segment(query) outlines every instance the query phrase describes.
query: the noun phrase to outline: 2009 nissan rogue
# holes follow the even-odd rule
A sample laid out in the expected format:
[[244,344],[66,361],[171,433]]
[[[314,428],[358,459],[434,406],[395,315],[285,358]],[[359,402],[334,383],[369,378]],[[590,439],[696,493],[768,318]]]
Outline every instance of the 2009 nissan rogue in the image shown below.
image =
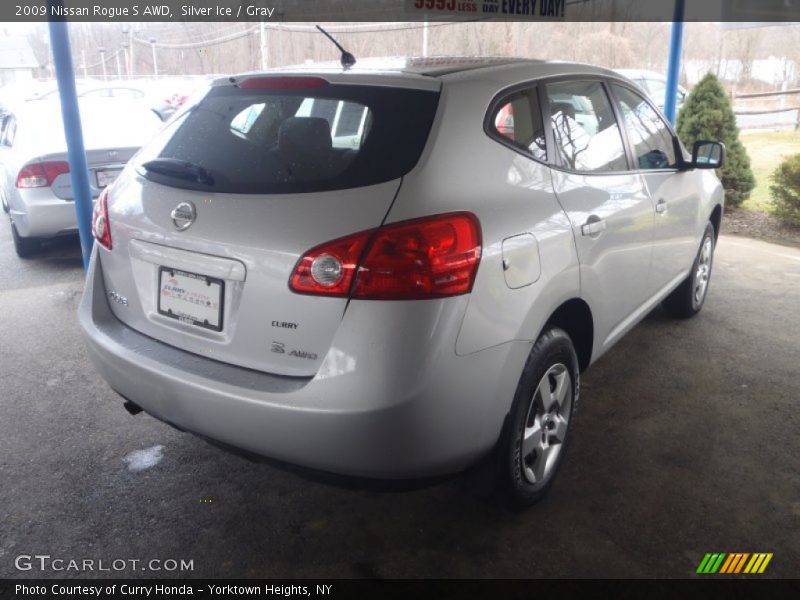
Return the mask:
[[202,97],[189,103],[132,161],[96,203],[92,227],[96,240],[80,316],[92,359],[110,386],[137,408],[180,428],[279,461],[351,476],[386,479],[418,478],[459,472],[494,451],[500,479],[515,502],[536,502],[549,488],[563,456],[579,404],[579,375],[660,302],[669,313],[688,318],[704,305],[723,205],[723,190],[714,172],[725,158],[722,144],[697,141],[690,156],[654,104],[634,84],[612,71],[589,66],[510,59],[435,59],[375,63],[348,69],[320,66],[248,74],[216,81]]

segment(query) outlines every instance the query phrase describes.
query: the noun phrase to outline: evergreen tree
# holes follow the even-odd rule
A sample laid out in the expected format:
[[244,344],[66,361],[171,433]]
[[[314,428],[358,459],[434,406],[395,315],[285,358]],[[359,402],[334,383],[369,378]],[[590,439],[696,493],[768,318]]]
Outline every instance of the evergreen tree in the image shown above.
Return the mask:
[[693,89],[680,111],[677,123],[677,134],[684,144],[690,151],[695,141],[702,140],[720,141],[725,144],[727,151],[725,165],[717,173],[726,192],[726,205],[737,206],[747,199],[755,185],[755,180],[751,167],[749,156],[739,138],[739,131],[730,101],[717,77],[709,72]]
[[786,158],[770,177],[773,183],[770,188],[775,214],[786,223],[796,227],[800,227],[800,154],[796,154]]

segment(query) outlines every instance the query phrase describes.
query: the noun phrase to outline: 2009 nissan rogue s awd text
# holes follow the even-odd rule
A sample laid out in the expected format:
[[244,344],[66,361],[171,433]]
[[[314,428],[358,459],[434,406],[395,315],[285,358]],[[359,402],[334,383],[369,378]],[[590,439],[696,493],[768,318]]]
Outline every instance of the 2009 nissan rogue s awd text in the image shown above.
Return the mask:
[[509,59],[436,59],[400,59],[348,69],[316,65],[223,78],[187,105],[135,157],[95,205],[93,228],[96,241],[79,315],[93,362],[113,389],[135,406],[177,427],[250,452],[308,468],[364,478],[417,479],[459,472],[493,452],[501,483],[516,503],[533,504],[551,487],[578,410],[579,375],[660,302],[669,313],[685,318],[700,311],[706,295],[723,205],[723,190],[714,172],[725,158],[722,144],[698,141],[689,156],[660,112],[638,87],[614,72],[591,66]]

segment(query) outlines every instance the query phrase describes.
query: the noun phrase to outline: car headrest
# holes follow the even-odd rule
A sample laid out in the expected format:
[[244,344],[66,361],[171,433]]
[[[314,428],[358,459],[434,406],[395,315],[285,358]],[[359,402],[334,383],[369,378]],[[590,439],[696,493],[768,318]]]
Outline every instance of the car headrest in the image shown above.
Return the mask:
[[326,119],[313,117],[291,117],[281,122],[278,138],[279,150],[286,155],[293,156],[305,154],[312,154],[332,149],[332,141],[329,123]]
[[570,103],[566,102],[558,102],[551,105],[551,115],[556,116],[560,112],[563,116],[575,120],[575,110],[574,106]]

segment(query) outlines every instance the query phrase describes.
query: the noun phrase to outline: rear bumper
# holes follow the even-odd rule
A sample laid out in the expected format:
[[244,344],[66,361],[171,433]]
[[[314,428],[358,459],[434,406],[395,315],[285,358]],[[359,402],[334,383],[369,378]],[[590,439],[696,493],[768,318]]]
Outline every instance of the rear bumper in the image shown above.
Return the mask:
[[309,468],[352,476],[391,479],[431,477],[461,471],[491,449],[499,435],[530,345],[522,342],[505,344],[461,358],[455,354],[455,342],[467,297],[425,302],[417,324],[387,316],[377,331],[366,331],[364,322],[374,322],[377,311],[403,310],[413,303],[352,302],[318,374],[309,378],[283,377],[245,369],[179,350],[136,332],[119,321],[110,311],[95,247],[79,314],[92,361],[113,389],[154,416],[186,430],[259,455]]
[[77,231],[77,221],[74,202],[64,200],[55,196],[49,188],[22,190],[17,202],[12,202],[10,213],[19,233],[23,237],[51,237],[66,233]]

